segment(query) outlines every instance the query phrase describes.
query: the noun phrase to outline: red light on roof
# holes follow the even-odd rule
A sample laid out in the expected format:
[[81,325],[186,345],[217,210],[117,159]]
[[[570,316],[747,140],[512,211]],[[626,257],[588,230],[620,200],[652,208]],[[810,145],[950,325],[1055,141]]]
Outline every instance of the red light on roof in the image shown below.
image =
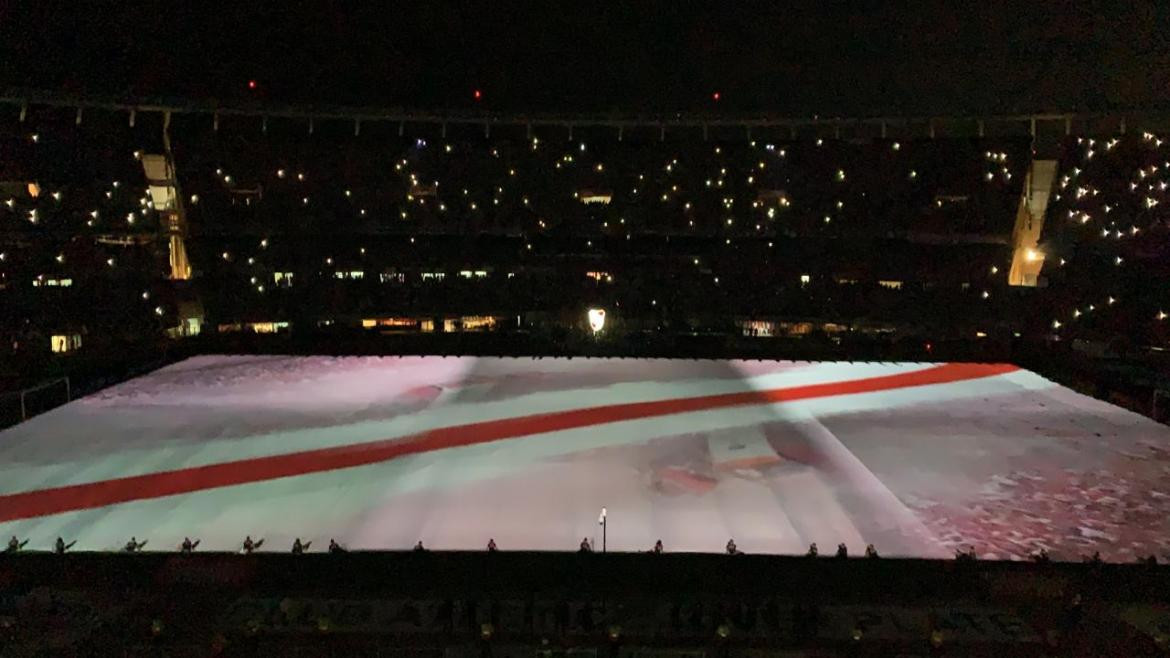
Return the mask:
[[473,91],[473,95],[474,99],[478,101],[482,99],[482,94],[481,90],[477,89]]
[[249,89],[254,90],[256,89],[258,85],[256,80],[253,79],[248,81],[247,85]]
[[720,92],[716,91],[716,92],[712,93],[712,100],[716,102],[720,100],[721,96]]

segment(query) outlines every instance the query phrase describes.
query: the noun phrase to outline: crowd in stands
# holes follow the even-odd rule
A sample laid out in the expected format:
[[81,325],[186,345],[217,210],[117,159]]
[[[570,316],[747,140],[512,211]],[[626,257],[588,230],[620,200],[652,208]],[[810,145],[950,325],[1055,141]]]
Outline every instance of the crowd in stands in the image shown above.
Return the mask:
[[1049,284],[1044,296],[1052,311],[1051,325],[1064,338],[1116,343],[1116,350],[1170,345],[1170,198],[1170,144],[1151,132],[1121,137],[1069,139],[1063,153],[1043,238],[1046,252],[1050,252],[1044,272]]
[[160,335],[164,327],[158,306],[169,295],[164,279],[166,256],[160,249],[158,216],[146,195],[146,182],[139,157],[148,150],[158,151],[161,132],[159,122],[147,119],[130,129],[124,115],[90,113],[79,127],[74,118],[50,114],[21,125],[12,115],[0,122],[0,307],[0,328],[5,356],[71,351],[80,345],[81,339],[140,340],[142,336]]
[[260,128],[247,119],[222,121],[217,129],[203,117],[190,117],[171,128],[187,199],[198,197],[190,210],[193,225],[208,233],[272,232],[430,234],[470,235],[493,234],[541,239],[665,235],[723,238],[847,236],[1000,236],[1009,232],[1028,155],[1028,140],[876,140],[864,143],[835,140],[742,139],[709,142],[689,135],[660,140],[657,135],[626,135],[553,132],[485,135],[421,128],[403,136],[318,130],[309,135],[302,124]]
[[[178,167],[189,180],[185,187],[198,262],[216,261],[207,286],[216,306],[254,315],[289,315],[288,306],[314,308],[320,313],[520,314],[531,311],[578,313],[590,305],[608,306],[613,314],[642,319],[643,325],[701,329],[730,316],[893,320],[922,309],[951,305],[951,318],[976,309],[1004,277],[1011,256],[1007,243],[1025,161],[1027,142],[924,141],[856,143],[826,140],[661,141],[654,135],[606,136],[590,143],[585,135],[524,136],[351,134],[269,125],[266,131],[242,121],[217,130],[205,121],[175,128]],[[295,291],[264,295],[288,283]],[[929,321],[935,313],[923,313],[908,322]]]
[[1007,286],[1013,228],[1031,156],[1029,138],[838,139],[758,132],[754,137],[605,129],[445,127],[179,115],[168,126],[176,190],[183,207],[193,277],[171,283],[163,216],[148,189],[142,158],[166,152],[160,116],[32,108],[23,117],[0,116],[0,292],[5,352],[55,350],[132,338],[263,327],[259,331],[340,326],[446,331],[530,329],[543,323],[584,331],[584,309],[607,308],[611,331],[771,336],[868,330],[922,341],[1011,337],[1076,339],[1165,346],[1168,339],[1167,222],[1162,202],[1170,176],[1170,145],[1152,133],[1066,139],[1041,244],[1046,258],[1039,289]]

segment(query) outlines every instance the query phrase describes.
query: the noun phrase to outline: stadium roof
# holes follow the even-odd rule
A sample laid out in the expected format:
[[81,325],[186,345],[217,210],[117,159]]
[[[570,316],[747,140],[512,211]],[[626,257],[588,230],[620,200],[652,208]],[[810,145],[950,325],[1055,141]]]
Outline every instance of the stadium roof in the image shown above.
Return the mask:
[[995,3],[901,7],[896,4],[780,3],[695,5],[652,1],[633,3],[380,3],[343,11],[328,3],[243,3],[218,12],[203,3],[159,9],[130,3],[61,6],[48,1],[0,13],[0,85],[93,94],[374,107],[472,108],[498,112],[774,112],[788,116],[970,115],[1165,107],[1170,74],[1170,45],[1164,40],[1170,7],[1150,1],[1101,8],[1041,3]]

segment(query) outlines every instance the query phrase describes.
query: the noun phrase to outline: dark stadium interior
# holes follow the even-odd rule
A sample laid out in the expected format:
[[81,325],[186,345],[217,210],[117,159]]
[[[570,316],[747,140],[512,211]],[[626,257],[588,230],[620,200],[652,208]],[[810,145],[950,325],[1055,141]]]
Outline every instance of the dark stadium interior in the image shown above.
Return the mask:
[[[52,555],[52,537],[17,537],[0,559],[0,656],[593,656],[1166,655],[1170,648],[1169,590],[1161,535],[1170,409],[1170,9],[1160,4],[939,6],[655,3],[397,3],[340,8],[327,4],[153,7],[0,3],[0,475],[45,465],[20,443],[104,391],[114,416],[140,376],[203,357],[419,356],[444,376],[407,391],[404,405],[506,403],[536,392],[570,395],[646,378],[678,399],[765,387],[746,363],[859,364],[1008,364],[1137,420],[1108,427],[1149,449],[1041,483],[1020,447],[1012,483],[1036,508],[1010,510],[1021,534],[1058,516],[1104,518],[1123,497],[1127,512],[1109,522],[1147,530],[1138,539],[1073,524],[1053,533],[1085,540],[1081,556],[1064,544],[1017,540],[988,502],[934,513],[941,526],[988,533],[980,549],[937,560],[887,525],[876,502],[856,501],[875,554],[767,555],[583,553],[532,550],[404,552],[406,545],[311,556],[276,555],[284,545],[238,556],[208,542],[200,553],[153,545],[136,556],[95,550],[83,540],[76,554]],[[123,475],[72,464],[37,487],[0,482],[0,526],[54,515],[15,509],[39,492],[83,501],[54,511],[103,507],[69,487]],[[331,433],[340,422],[306,402],[281,420],[258,406],[250,423],[201,435],[176,412],[171,439],[247,439],[289,429]],[[311,376],[293,366],[268,372],[240,361],[209,362],[207,380],[271,376],[272,396]],[[624,359],[553,376],[490,357]],[[911,435],[919,416],[895,416],[894,407],[828,424],[844,436],[874,422]],[[345,422],[395,419],[375,402],[346,408]],[[779,411],[764,446],[799,444]],[[70,454],[101,462],[100,415],[93,411],[95,440]],[[1031,438],[1079,449],[1038,419]],[[88,530],[76,517],[60,517],[65,542]],[[686,383],[702,380],[728,388],[694,393]],[[559,414],[532,402],[520,418]],[[953,413],[943,398],[913,409]],[[592,410],[644,403],[589,401]]]

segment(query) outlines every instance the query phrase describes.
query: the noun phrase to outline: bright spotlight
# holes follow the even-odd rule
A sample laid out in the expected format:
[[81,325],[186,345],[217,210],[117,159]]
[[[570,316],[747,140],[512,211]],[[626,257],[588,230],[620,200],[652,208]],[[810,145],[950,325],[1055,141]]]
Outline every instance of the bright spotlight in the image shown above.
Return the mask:
[[604,328],[606,317],[606,313],[604,309],[589,309],[587,313],[590,328],[594,333],[598,333]]

